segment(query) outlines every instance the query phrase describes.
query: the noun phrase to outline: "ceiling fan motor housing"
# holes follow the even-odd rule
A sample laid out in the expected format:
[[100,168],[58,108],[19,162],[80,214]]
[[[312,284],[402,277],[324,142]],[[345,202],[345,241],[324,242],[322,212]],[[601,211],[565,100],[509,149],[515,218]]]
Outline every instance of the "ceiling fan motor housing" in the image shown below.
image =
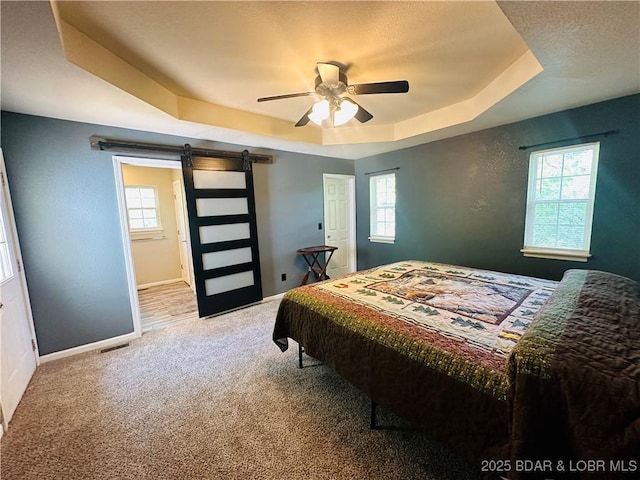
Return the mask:
[[338,82],[334,84],[329,84],[323,82],[320,76],[317,76],[315,80],[315,92],[319,95],[327,97],[336,97],[344,93],[347,89],[347,79],[346,75],[340,72],[338,78]]

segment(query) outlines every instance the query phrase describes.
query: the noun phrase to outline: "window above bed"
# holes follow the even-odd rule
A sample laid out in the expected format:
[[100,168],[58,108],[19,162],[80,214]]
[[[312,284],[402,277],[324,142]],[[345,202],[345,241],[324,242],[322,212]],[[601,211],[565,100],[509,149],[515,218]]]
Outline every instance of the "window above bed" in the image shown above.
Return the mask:
[[394,243],[395,239],[395,173],[370,176],[370,233],[369,240],[372,242],[387,243]]
[[595,142],[540,151],[532,152],[530,157],[524,244],[522,251],[524,256],[579,261],[586,261],[590,256],[590,245],[599,148],[599,143]]

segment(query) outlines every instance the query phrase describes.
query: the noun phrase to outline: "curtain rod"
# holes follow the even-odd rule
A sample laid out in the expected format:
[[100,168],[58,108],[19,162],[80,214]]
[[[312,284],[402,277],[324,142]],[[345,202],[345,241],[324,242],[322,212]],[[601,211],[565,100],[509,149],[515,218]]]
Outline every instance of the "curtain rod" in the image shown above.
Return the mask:
[[390,168],[376,171],[370,172],[365,172],[364,175],[370,175],[377,174],[385,172],[394,171],[399,170],[399,167],[393,167],[395,168]]
[[[185,146],[179,146],[127,141],[92,136],[90,139],[90,145],[93,150],[114,150],[118,151],[127,150],[131,150],[182,155],[185,153]],[[234,152],[209,149],[191,148],[191,155],[224,158],[231,158],[244,159],[243,152]],[[273,164],[273,157],[270,155],[256,154],[248,153],[249,160],[254,163],[258,163]]]
[[534,148],[546,146],[558,143],[561,143],[576,140],[580,140],[594,137],[599,136],[604,136],[605,138],[610,135],[617,134],[620,132],[616,128],[615,130],[611,130],[604,132],[596,133],[588,135],[581,136],[575,137],[559,140],[548,142],[541,143],[533,145],[521,146],[518,147],[519,150],[527,150],[531,148]]

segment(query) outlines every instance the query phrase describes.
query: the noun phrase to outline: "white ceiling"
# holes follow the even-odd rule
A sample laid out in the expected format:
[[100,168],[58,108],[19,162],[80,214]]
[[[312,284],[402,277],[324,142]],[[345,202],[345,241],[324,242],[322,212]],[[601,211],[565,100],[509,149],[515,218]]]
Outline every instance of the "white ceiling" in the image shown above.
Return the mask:
[[[182,1],[160,2],[12,2],[1,0],[1,105],[3,110],[258,147],[355,159],[600,101],[640,92],[640,2],[429,2],[252,2]],[[405,94],[361,95],[353,98],[375,116],[369,123],[361,125],[354,120],[342,127],[323,129],[312,124],[298,128],[292,126],[314,102],[314,96],[258,103],[257,97],[312,91],[316,62],[335,61],[346,65],[350,84],[408,79],[411,91]]]

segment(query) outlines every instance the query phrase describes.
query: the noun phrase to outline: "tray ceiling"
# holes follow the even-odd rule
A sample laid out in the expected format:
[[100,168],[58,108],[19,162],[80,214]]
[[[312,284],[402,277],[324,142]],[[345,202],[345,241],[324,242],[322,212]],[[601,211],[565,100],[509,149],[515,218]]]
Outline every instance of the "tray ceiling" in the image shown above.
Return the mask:
[[[640,11],[638,2],[221,2],[215,1],[12,2],[2,1],[2,109],[243,144],[349,158],[360,157],[640,91]],[[407,94],[361,95],[353,98],[375,116],[364,125],[352,120],[342,127],[292,126],[316,99],[312,96],[258,103],[257,97],[313,90],[316,62],[335,61],[346,65],[350,84],[408,79],[411,88]],[[42,76],[24,80],[27,74]]]

